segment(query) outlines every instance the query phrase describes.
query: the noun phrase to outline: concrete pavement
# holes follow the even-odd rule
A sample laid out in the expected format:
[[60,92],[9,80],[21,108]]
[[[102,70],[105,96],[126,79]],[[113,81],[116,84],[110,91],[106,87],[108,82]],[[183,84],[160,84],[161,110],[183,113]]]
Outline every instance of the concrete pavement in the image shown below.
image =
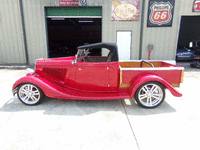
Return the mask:
[[140,107],[132,100],[89,101],[84,101],[62,100],[46,98],[40,105],[34,106],[27,106],[21,103],[17,98],[12,96],[11,89],[12,85],[16,80],[25,75],[25,70],[4,69],[0,69],[0,150],[47,150],[62,150],[70,149],[75,150],[84,149],[110,150],[114,149],[119,150],[124,149],[129,150],[165,150],[190,149],[194,150],[200,149],[199,141],[200,131],[200,108],[199,88],[200,82],[200,73],[198,69],[190,70],[186,63],[185,79],[179,91],[183,93],[183,97],[179,98],[172,96],[169,91],[166,91],[166,98],[163,104],[157,108],[153,109],[145,109]]

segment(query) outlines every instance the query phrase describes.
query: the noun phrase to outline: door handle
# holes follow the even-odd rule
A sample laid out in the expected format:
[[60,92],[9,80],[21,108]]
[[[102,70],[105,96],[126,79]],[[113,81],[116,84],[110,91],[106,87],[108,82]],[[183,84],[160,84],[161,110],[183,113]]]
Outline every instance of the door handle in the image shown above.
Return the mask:
[[79,70],[84,70],[81,68],[79,68]]

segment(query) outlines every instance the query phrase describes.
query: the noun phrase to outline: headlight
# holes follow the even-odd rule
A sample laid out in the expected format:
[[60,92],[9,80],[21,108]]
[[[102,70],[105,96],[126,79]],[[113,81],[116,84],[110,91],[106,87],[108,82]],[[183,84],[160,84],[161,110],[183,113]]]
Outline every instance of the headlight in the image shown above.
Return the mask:
[[26,73],[34,73],[34,70],[30,68],[27,68],[26,71]]

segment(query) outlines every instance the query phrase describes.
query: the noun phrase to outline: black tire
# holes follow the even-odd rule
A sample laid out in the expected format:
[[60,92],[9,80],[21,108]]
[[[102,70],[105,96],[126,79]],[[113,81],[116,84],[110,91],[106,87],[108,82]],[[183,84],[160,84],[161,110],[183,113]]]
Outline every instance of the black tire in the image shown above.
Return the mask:
[[163,85],[157,82],[148,82],[140,86],[137,90],[135,94],[135,99],[138,104],[139,105],[144,108],[154,108],[159,106],[160,105],[161,105],[165,98],[165,88],[164,90]]
[[21,84],[18,89],[17,94],[18,97],[20,101],[26,105],[27,105],[31,106],[36,105],[40,103],[44,97],[44,95],[41,89],[37,86],[33,84],[29,83],[23,83],[25,84]]
[[190,64],[191,69],[192,68],[195,68],[194,64]]

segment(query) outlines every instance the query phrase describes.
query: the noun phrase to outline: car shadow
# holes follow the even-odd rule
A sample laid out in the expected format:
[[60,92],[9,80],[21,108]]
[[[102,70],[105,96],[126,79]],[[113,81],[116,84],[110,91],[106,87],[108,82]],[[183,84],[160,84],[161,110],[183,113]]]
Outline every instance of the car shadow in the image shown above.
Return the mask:
[[28,106],[23,104],[19,101],[17,97],[14,97],[11,99],[3,105],[0,109],[1,112],[13,112],[34,111],[43,111],[43,114],[48,115],[60,115],[77,116],[81,116],[93,114],[99,112],[109,111],[111,112],[115,111],[117,112],[121,112],[125,114],[138,116],[151,115],[176,112],[177,111],[166,102],[165,101],[158,107],[154,109],[148,109],[142,108],[138,105],[137,104],[134,99],[128,100],[128,104],[126,100],[67,100],[59,99],[45,98],[41,104],[33,106]]
[[125,109],[127,114],[132,115],[140,116],[151,115],[159,114],[172,113],[176,112],[176,109],[171,106],[165,101],[159,106],[155,108],[151,109],[144,108],[140,107],[134,99],[130,99],[128,104],[126,104],[126,100],[123,100],[122,103]]

